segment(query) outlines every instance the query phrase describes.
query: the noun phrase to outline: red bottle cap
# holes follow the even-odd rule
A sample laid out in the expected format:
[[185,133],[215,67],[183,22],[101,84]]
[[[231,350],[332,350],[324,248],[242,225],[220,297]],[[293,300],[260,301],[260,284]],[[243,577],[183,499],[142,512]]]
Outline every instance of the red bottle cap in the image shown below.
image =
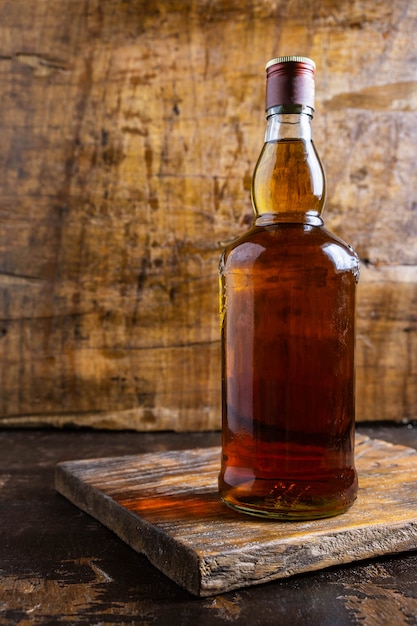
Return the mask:
[[315,85],[314,80],[315,65],[314,61],[306,57],[294,56],[284,56],[273,59],[266,64],[266,72],[267,76],[266,89],[266,110],[273,107],[289,105],[292,106],[307,106],[314,110]]

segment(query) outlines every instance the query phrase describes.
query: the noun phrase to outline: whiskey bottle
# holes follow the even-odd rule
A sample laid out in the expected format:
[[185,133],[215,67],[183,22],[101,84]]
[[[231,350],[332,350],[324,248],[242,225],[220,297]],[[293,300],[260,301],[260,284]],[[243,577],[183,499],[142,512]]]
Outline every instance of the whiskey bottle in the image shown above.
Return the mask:
[[220,261],[222,356],[222,460],[219,481],[220,496],[227,505],[242,512],[259,516],[289,520],[322,518],[344,513],[357,497],[357,475],[354,464],[355,388],[354,350],[355,338],[355,295],[359,272],[359,260],[353,248],[325,229],[321,215],[325,200],[325,179],[323,168],[312,140],[311,125],[314,108],[314,61],[304,57],[279,57],[267,63],[266,115],[267,123],[265,142],[254,171],[252,183],[252,201],[255,215],[252,228],[225,249]]

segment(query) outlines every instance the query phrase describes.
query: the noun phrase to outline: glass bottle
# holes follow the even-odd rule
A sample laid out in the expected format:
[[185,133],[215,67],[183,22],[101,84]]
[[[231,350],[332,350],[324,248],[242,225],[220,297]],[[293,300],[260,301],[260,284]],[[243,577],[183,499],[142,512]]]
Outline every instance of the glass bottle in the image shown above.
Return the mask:
[[267,125],[265,142],[253,175],[252,196],[255,218],[250,230],[227,247],[220,260],[222,353],[222,460],[218,489],[224,502],[233,508],[249,514],[280,519],[315,519],[340,514],[351,506],[357,496],[357,476],[354,464],[355,386],[354,358],[356,285],[359,277],[359,260],[353,248],[325,229],[321,215],[325,199],[325,175],[312,140],[311,123],[314,107],[314,62],[304,57],[281,57],[267,63]]

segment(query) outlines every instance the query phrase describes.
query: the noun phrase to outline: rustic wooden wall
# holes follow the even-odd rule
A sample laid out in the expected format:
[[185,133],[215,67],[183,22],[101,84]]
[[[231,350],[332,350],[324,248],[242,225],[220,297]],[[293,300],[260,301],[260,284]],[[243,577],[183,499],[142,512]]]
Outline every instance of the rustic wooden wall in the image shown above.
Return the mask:
[[0,146],[0,425],[51,424],[143,429],[208,429],[220,426],[219,327],[217,313],[217,263],[223,243],[243,231],[251,220],[249,190],[251,173],[264,138],[264,63],[274,55],[296,53],[312,56],[317,62],[317,110],[314,135],[328,172],[327,226],[354,245],[363,261],[358,310],[358,420],[417,419],[417,189],[416,185],[417,103],[417,3],[404,0],[3,0],[0,6],[1,137]]

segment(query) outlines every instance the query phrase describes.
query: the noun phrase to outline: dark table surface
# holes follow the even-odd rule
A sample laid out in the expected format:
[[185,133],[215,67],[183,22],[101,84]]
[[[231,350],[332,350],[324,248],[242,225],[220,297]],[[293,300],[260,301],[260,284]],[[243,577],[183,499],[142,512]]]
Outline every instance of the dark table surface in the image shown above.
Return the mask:
[[[145,557],[132,551],[112,533],[64,499],[54,489],[55,464],[60,461],[219,445],[220,433],[144,433],[74,430],[2,430],[0,434],[0,524],[0,625],[63,624],[93,625],[122,624],[185,626],[228,624],[244,625],[339,626],[354,624],[369,626],[391,626],[417,624],[417,552],[385,557],[330,569],[202,599],[195,598],[177,586],[149,564]],[[417,425],[360,425],[357,430],[372,437],[417,448]]]

